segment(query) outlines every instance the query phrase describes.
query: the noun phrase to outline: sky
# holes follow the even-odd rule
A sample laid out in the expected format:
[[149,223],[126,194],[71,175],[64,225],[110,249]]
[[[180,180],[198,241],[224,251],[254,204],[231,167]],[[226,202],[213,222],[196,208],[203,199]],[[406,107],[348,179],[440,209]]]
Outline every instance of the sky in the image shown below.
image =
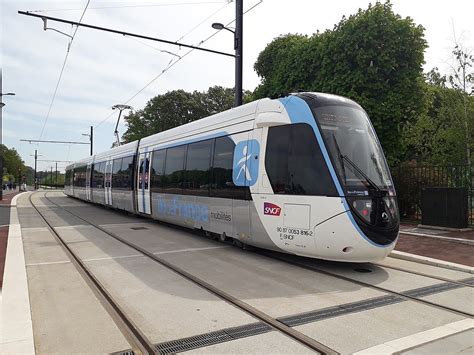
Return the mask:
[[[40,160],[74,161],[89,155],[89,145],[31,143],[19,141],[23,139],[56,140],[87,143],[90,126],[94,126],[94,154],[109,149],[114,140],[114,130],[118,113],[110,108],[116,104],[129,104],[136,110],[144,107],[150,98],[171,90],[204,91],[215,85],[234,87],[234,58],[195,50],[186,55],[188,49],[82,28],[78,29],[70,46],[64,70],[53,102],[53,97],[71,38],[52,30],[44,31],[42,19],[19,15],[18,11],[41,11],[35,13],[76,21],[80,19],[87,1],[34,1],[0,0],[0,66],[2,70],[2,92],[14,92],[16,96],[3,96],[3,144],[18,151],[27,165],[34,166],[34,150],[38,149],[38,170],[49,170],[55,163]],[[187,0],[107,1],[91,0],[81,22],[196,45],[212,35],[201,47],[233,53],[233,37],[229,31],[217,31],[211,28],[212,22],[231,23],[235,17],[235,2],[225,0]],[[275,37],[289,33],[310,34],[332,28],[344,16],[348,16],[368,7],[369,0],[334,0],[328,1],[304,0],[244,0],[244,11],[251,9],[244,15],[243,88],[252,91],[261,81],[252,68],[259,54]],[[410,17],[425,28],[425,37],[429,46],[425,53],[425,72],[436,66],[444,73],[449,71],[450,54],[455,36],[468,48],[474,48],[474,2],[470,0],[392,0],[394,11],[404,17]],[[47,26],[71,35],[76,31],[71,26],[48,21]],[[119,126],[120,135],[126,131],[123,120]],[[163,73],[164,68],[181,57],[174,65]],[[67,163],[59,162],[58,166],[62,171]]]

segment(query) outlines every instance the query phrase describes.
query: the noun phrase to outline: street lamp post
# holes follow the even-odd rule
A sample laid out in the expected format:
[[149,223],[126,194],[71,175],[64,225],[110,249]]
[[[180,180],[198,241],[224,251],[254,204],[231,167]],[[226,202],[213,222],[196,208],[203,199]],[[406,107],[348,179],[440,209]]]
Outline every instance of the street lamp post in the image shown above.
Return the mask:
[[90,156],[94,155],[93,154],[93,126],[90,126],[90,134],[85,133],[81,134],[84,136],[88,136],[90,139]]
[[236,0],[236,24],[235,31],[225,26],[221,23],[213,23],[212,28],[219,30],[224,29],[233,33],[234,35],[235,64],[235,101],[234,106],[236,107],[242,105],[243,75],[243,8],[243,0]]
[[129,110],[133,109],[131,106],[122,104],[117,104],[113,106],[112,107],[113,110],[118,109],[119,111],[119,113],[115,129],[114,133],[116,137],[115,147],[116,146],[120,146],[120,139],[118,131],[118,127],[121,116],[123,110],[129,109]]

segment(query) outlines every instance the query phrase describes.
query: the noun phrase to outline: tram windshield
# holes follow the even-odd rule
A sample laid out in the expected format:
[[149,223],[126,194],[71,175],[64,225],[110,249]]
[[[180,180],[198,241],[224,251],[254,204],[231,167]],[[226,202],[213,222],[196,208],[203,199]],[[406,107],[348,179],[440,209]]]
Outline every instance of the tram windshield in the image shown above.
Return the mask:
[[366,195],[370,191],[382,191],[389,196],[394,192],[393,185],[383,153],[374,131],[365,112],[358,107],[341,105],[329,105],[314,108],[315,114],[323,133],[329,153],[332,157],[338,175],[345,188],[347,195],[360,196]]

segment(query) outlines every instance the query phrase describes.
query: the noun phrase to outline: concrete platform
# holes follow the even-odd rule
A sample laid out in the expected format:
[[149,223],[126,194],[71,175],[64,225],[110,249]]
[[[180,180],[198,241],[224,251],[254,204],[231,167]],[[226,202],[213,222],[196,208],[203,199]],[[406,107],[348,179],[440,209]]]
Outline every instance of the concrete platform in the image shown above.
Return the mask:
[[[437,345],[444,350],[448,340],[463,350],[472,347],[473,338],[463,332],[473,327],[472,321],[451,312],[414,302],[391,297],[387,293],[298,267],[281,261],[204,238],[189,231],[99,207],[66,197],[57,192],[47,194],[51,199],[84,218],[134,243],[283,322],[341,353],[374,353],[422,351],[424,345],[432,353]],[[258,321],[254,318],[141,254],[57,207],[38,194],[33,198],[70,247],[85,263],[142,331],[155,343],[163,343],[199,335],[211,334],[235,327],[244,327]],[[111,352],[128,349],[129,345],[48,230],[29,205],[27,195],[18,198],[18,212],[24,261],[31,308],[34,343],[37,353]],[[361,273],[355,271],[355,265],[308,260],[329,271],[398,291],[408,291],[418,288],[430,288],[443,282],[428,277],[414,275],[380,266],[366,265],[373,272]],[[194,348],[189,353],[306,353],[310,350],[275,330]],[[435,302],[472,311],[474,297],[473,288],[460,287],[434,292],[424,297]],[[473,274],[388,257],[382,264],[402,267],[456,280],[467,278]],[[398,342],[406,347],[395,346]]]

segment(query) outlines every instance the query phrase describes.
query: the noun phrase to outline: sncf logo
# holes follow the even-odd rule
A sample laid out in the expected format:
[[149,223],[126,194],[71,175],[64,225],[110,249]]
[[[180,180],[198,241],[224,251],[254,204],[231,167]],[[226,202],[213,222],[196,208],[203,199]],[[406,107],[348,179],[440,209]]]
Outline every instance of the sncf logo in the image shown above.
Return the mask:
[[277,205],[271,203],[265,202],[264,205],[264,214],[267,215],[279,216],[281,211],[281,208]]

